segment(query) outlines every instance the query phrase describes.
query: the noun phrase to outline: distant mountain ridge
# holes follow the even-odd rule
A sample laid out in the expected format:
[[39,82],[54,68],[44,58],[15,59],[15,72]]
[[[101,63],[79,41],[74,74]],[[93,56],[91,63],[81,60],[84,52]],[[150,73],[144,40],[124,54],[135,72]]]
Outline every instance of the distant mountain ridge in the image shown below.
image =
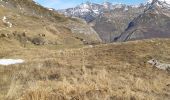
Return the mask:
[[159,38],[170,38],[170,8],[169,10],[170,5],[164,1],[160,0],[154,0],[149,4],[147,5],[147,9],[143,10],[145,11],[129,23],[129,25],[125,31],[118,37],[115,39],[119,41],[124,41],[135,40],[142,39]]
[[123,8],[125,12],[126,10],[127,12],[128,8],[137,8],[143,5],[144,4],[134,6],[134,5],[117,4],[113,4],[109,2],[104,2],[103,4],[99,4],[88,2],[85,3],[83,3],[73,8],[71,8],[59,10],[58,11],[63,14],[67,16],[73,17],[77,17],[85,19],[88,22],[90,22],[94,20],[95,18],[96,17],[102,14],[106,11],[109,11],[114,10],[118,8]]
[[114,5],[108,2],[106,2],[102,4],[97,4],[88,2],[77,6],[78,7],[63,10],[59,10],[60,13],[62,13],[67,16],[74,17],[78,17],[84,19],[90,26],[94,28],[94,29],[99,35],[102,40],[107,43],[107,42],[124,41],[141,39],[154,38],[162,38],[169,37],[170,28],[168,27],[170,26],[169,22],[170,12],[169,13],[170,8],[170,4],[168,0],[149,0],[148,3],[134,6],[133,5],[115,4]]
[[59,10],[59,12],[67,16],[74,17],[82,18],[83,19],[93,27],[94,29],[99,35],[103,42],[113,42],[115,37],[116,37],[122,33],[128,25],[128,24],[132,19],[136,17],[144,11],[145,7],[145,5],[143,4],[133,6],[135,5],[116,4],[114,4],[107,2],[106,2],[102,4],[97,4],[88,2],[77,6],[74,8],[70,8],[63,10]]

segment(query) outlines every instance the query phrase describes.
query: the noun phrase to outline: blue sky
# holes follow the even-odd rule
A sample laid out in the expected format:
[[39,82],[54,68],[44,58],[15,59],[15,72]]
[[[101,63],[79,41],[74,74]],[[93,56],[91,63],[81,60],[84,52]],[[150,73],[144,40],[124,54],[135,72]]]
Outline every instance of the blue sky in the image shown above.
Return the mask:
[[[33,0],[35,1],[42,5],[46,7],[57,9],[63,9],[73,7],[77,5],[82,3],[83,2],[90,1],[96,3],[104,3],[102,2],[107,1],[105,0]],[[120,3],[134,5],[141,3],[146,1],[146,0],[106,0],[110,2],[113,3]]]

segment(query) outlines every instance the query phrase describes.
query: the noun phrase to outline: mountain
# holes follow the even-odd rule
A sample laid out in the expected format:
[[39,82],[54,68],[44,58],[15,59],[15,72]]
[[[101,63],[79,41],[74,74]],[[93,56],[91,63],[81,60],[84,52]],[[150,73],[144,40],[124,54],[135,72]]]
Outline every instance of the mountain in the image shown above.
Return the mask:
[[89,25],[93,27],[93,28],[99,35],[101,39],[105,42],[113,42],[114,38],[118,36],[125,30],[128,25],[129,22],[143,12],[145,8],[145,6],[146,5],[142,4],[136,6],[120,4],[115,4],[113,5],[112,3],[106,2],[102,4],[97,4],[88,2],[77,6],[77,7],[63,10],[59,10],[59,12],[67,16],[74,17],[76,17],[84,19]]
[[141,39],[159,38],[169,38],[170,36],[170,4],[165,1],[159,0],[153,0],[151,3],[147,4],[147,7],[142,14],[141,14],[130,22],[127,28],[119,37],[115,38],[115,40],[120,41],[125,41]]
[[97,17],[96,18],[95,20],[90,23],[90,25],[94,28],[101,38],[101,39],[107,43],[108,42],[113,42],[115,37],[119,36],[121,32],[122,33],[125,30],[128,25],[128,23],[140,14],[142,13],[145,7],[144,5],[134,6],[123,5],[118,4],[113,6],[115,8],[112,10],[104,10],[102,14]]
[[29,45],[45,45],[60,46],[69,45],[67,46],[79,45],[95,43],[97,43],[101,42],[101,40],[97,33],[90,27],[89,27],[87,23],[81,20],[82,19],[66,17],[58,13],[54,10],[52,9],[46,8],[31,0],[1,0],[0,3],[0,41],[2,42],[10,40],[12,42],[17,42],[20,44]]
[[101,12],[104,7],[103,5],[93,3],[89,2],[85,2],[87,3],[83,3],[79,5],[74,8],[70,8],[61,10],[58,10],[59,12],[66,15],[67,16],[74,17],[78,17],[84,19],[85,19],[86,22],[89,22],[93,20],[99,15],[102,13],[103,12]]

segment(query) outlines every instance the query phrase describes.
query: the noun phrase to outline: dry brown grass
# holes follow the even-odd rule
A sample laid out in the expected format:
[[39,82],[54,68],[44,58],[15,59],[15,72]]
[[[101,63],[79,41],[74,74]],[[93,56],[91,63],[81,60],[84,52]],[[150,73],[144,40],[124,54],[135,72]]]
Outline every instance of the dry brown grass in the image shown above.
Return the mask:
[[170,58],[170,40],[157,40],[148,40],[132,42],[124,43],[119,43],[103,45],[99,45],[92,48],[88,47],[84,48],[56,50],[46,47],[39,47],[23,48],[19,46],[15,49],[12,45],[8,44],[8,47],[2,47],[0,48],[3,53],[0,54],[6,58],[21,58],[26,60],[25,64],[6,66],[0,66],[0,95],[0,99],[15,100],[15,99],[24,100],[170,100],[170,74],[166,72],[156,69],[154,69],[145,62],[152,57],[168,62]]
[[[57,14],[51,15],[54,19],[48,19],[46,15],[41,18],[40,14],[48,13],[47,9],[34,5],[33,9],[38,9],[35,15],[29,12],[24,13],[17,9],[13,9],[2,7],[0,7],[0,17],[7,16],[8,21],[12,22],[14,27],[3,30],[9,34],[14,32],[21,33],[26,32],[26,36],[33,38],[38,36],[38,34],[45,34],[46,41],[51,42],[51,44],[37,46],[30,43],[27,43],[23,46],[22,42],[13,37],[6,37],[0,38],[0,58],[15,58],[24,59],[26,63],[7,66],[0,66],[0,100],[170,100],[170,73],[156,69],[154,69],[145,63],[150,59],[155,58],[162,61],[169,62],[170,58],[170,39],[164,40],[148,40],[122,43],[118,43],[102,45],[98,45],[94,47],[83,47],[82,42],[74,37],[83,37],[88,40],[95,40],[95,36],[88,36],[81,34],[72,34],[69,27],[74,26],[76,28],[81,28],[86,31],[87,26],[75,20],[68,20],[68,18],[62,18]],[[5,28],[3,23],[0,19],[0,27]],[[28,7],[33,6],[29,2],[23,6],[29,5]],[[15,0],[21,3],[26,1],[25,0]],[[71,22],[71,26],[67,24]]]

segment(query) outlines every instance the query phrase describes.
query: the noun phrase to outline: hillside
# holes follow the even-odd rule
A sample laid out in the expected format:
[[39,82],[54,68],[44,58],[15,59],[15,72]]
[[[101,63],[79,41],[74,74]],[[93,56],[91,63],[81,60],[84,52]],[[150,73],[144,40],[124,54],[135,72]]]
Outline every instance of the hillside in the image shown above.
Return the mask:
[[13,100],[17,99],[22,100],[73,100],[77,99],[82,100],[89,100],[113,100],[117,99],[122,100],[122,99],[131,100],[159,100],[161,99],[166,100],[170,100],[170,73],[152,67],[151,65],[147,64],[147,61],[153,58],[157,59],[163,62],[169,63],[170,55],[170,40],[155,40],[149,40],[121,43],[93,46],[95,47],[88,47],[73,49],[69,49],[55,50],[44,48],[32,48],[28,49],[22,48],[17,48],[14,46],[9,47],[1,46],[0,48],[1,52],[0,56],[7,58],[23,58],[26,62],[22,64],[13,65],[7,66],[0,66],[0,84],[1,86],[0,97],[2,100],[7,99]]
[[84,22],[78,19],[74,18],[64,17],[66,16],[61,15],[54,11],[52,11],[37,4],[31,0],[3,0],[1,1],[0,2],[0,19],[1,17],[0,23],[0,27],[1,27],[0,31],[1,35],[1,40],[4,39],[9,39],[14,41],[18,41],[23,45],[43,45],[48,44],[54,46],[54,47],[59,46],[67,46],[65,45],[72,46],[78,46],[84,44],[98,43],[101,41],[97,33],[90,27]]

